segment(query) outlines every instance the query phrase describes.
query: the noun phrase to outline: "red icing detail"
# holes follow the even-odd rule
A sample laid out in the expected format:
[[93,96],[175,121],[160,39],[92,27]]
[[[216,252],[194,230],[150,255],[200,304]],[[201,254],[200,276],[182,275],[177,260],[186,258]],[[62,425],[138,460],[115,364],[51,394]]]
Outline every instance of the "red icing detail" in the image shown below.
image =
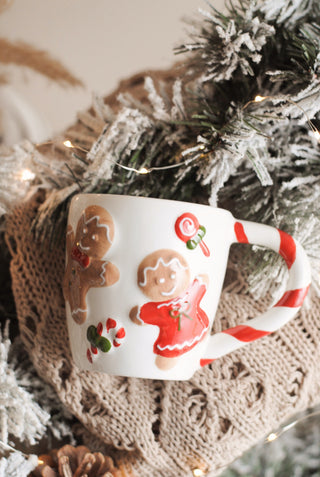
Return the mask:
[[213,362],[214,361],[216,360],[214,359],[200,359],[200,366],[203,367]]
[[237,241],[240,243],[249,243],[249,241],[246,234],[244,230],[243,224],[242,224],[239,222],[235,222],[234,227],[234,229]]
[[82,267],[82,268],[86,268],[89,266],[90,262],[90,257],[80,250],[80,248],[75,245],[75,246],[72,247],[71,252],[71,258],[79,263]]
[[93,360],[92,361],[92,356],[90,350],[91,349],[87,349],[87,357],[88,361],[92,364]]
[[140,308],[139,317],[144,323],[157,326],[159,327],[159,334],[154,344],[153,349],[154,353],[166,357],[177,357],[187,352],[199,343],[206,335],[209,325],[209,320],[206,314],[200,305],[202,299],[206,292],[206,285],[196,278],[183,295],[163,302],[149,302],[145,304]]
[[208,257],[210,256],[210,251],[207,245],[206,245],[202,240],[199,244],[200,247],[205,256]]
[[279,254],[283,257],[286,262],[286,263],[289,270],[295,261],[296,257],[296,245],[294,240],[292,236],[291,236],[285,232],[278,230],[278,231],[280,235],[280,243]]
[[119,329],[115,336],[116,338],[120,339],[124,338],[126,333],[125,334],[125,330],[123,327]]
[[108,330],[115,328],[117,324],[115,320],[111,318],[108,318],[106,322],[106,328],[108,333],[110,331]]
[[114,338],[113,342],[113,346],[115,347],[119,347],[121,344],[122,343],[118,343]]
[[100,322],[99,322],[96,329],[98,334],[101,336],[102,335],[103,327],[102,323]]
[[92,345],[91,346],[91,351],[93,354],[97,354],[98,353],[98,349]]
[[309,286],[307,286],[307,287],[299,289],[289,291],[285,292],[281,299],[279,301],[275,306],[276,307],[289,307],[294,308],[299,307],[302,305],[305,298],[308,292],[309,288]]
[[188,213],[184,213],[176,219],[175,227],[175,231],[177,235],[182,241],[186,242],[194,237],[197,233],[199,229],[199,222],[195,215]]
[[223,331],[223,333],[229,334],[230,335],[243,342],[249,342],[254,341],[271,333],[268,331],[257,330],[249,326],[245,325],[240,325]]

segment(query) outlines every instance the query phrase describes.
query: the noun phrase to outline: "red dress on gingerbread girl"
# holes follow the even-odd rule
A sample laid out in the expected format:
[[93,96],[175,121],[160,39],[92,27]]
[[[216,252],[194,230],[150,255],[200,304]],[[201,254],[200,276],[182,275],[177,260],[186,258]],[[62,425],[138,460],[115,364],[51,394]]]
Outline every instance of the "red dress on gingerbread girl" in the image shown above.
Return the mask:
[[169,369],[174,366],[179,356],[190,350],[200,342],[206,336],[209,326],[209,321],[207,315],[200,307],[200,303],[207,289],[208,277],[199,275],[190,286],[190,272],[187,263],[183,257],[175,251],[166,249],[157,251],[147,256],[141,263],[138,270],[138,285],[145,295],[153,300],[139,307],[135,306],[130,313],[130,317],[136,324],[151,324],[159,327],[159,335],[153,346],[153,350],[156,355],[156,365],[161,369]]
[[200,307],[200,302],[206,291],[206,286],[201,279],[196,278],[184,295],[173,300],[169,300],[161,302],[150,302],[143,305],[139,310],[137,316],[143,323],[160,326],[159,335],[154,345],[154,353],[169,358],[179,356],[192,349],[198,342],[202,340],[208,329],[209,323],[208,317]]
[[110,286],[116,283],[119,279],[119,271],[116,266],[103,258],[111,246],[114,236],[114,225],[111,215],[102,207],[93,205],[86,208],[78,221],[77,227],[75,236],[71,226],[68,227],[67,234],[67,262],[63,284],[63,291],[65,299],[69,303],[72,316],[76,323],[81,324],[86,320],[87,312],[86,294],[91,287],[101,287]]

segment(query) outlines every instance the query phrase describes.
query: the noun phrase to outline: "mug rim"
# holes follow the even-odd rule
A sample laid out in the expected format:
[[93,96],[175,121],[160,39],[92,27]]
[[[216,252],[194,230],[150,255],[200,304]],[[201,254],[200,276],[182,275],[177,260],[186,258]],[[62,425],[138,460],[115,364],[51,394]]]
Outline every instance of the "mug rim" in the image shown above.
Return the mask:
[[158,203],[162,202],[162,203],[166,202],[172,204],[183,204],[197,207],[201,207],[215,211],[225,212],[228,215],[233,216],[232,212],[227,209],[210,205],[211,204],[204,204],[196,202],[192,202],[184,201],[180,200],[150,197],[122,194],[97,193],[86,193],[88,192],[82,193],[80,192],[72,197],[70,203],[78,197],[93,197],[91,198],[98,197],[106,197],[106,196],[118,199],[133,200],[143,200],[154,201]]

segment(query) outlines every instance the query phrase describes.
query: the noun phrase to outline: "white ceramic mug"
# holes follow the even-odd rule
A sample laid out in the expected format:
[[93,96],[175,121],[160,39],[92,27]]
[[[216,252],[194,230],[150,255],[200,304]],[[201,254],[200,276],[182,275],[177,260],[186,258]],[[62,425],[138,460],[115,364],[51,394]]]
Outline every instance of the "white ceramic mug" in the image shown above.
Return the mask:
[[[237,220],[226,210],[198,204],[139,197],[102,194],[80,194],[72,199],[69,214],[67,236],[67,261],[63,287],[66,303],[68,328],[73,358],[80,369],[99,371],[115,375],[147,378],[184,380],[190,378],[196,370],[215,359],[276,330],[290,320],[302,305],[310,284],[310,266],[303,248],[289,235],[272,227],[251,222]],[[215,334],[210,334],[224,279],[230,246],[234,242],[249,243],[267,247],[279,253],[284,259],[289,270],[287,290],[279,302],[266,312],[246,323]]]

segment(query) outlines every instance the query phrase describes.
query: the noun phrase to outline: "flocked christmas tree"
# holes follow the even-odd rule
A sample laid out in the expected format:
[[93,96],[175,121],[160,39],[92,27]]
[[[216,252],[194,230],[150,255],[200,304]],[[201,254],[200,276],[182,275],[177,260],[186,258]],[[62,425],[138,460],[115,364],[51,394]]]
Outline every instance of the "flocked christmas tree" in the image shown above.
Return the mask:
[[[95,97],[93,114],[84,113],[78,116],[87,134],[77,135],[67,165],[42,154],[37,148],[30,161],[31,144],[17,146],[13,152],[3,153],[1,206],[2,210],[25,197],[30,185],[54,189],[41,209],[35,228],[40,235],[57,229],[57,222],[66,220],[66,200],[79,191],[141,195],[190,201],[199,200],[230,208],[239,217],[270,223],[291,233],[301,242],[314,260],[314,285],[319,292],[319,246],[316,238],[319,232],[319,214],[317,206],[319,194],[319,148],[318,115],[320,108],[319,61],[320,6],[316,0],[258,1],[244,0],[235,6],[230,4],[226,13],[219,13],[210,4],[199,24],[193,24],[189,41],[176,49],[177,53],[191,53],[177,58],[184,60],[180,78],[174,83],[171,100],[158,94],[151,79],[146,77],[145,86],[149,96],[149,105],[140,104],[128,95],[121,95],[122,108],[115,113]],[[280,262],[267,253],[264,261],[275,260],[274,274],[269,273],[270,285],[282,282]],[[22,188],[16,172],[26,167],[32,170],[33,183],[26,182]],[[254,291],[259,297],[261,277],[257,271],[250,281]],[[95,127],[101,132],[103,122],[105,126],[98,141],[87,133]],[[66,139],[73,139],[71,131]]]
[[[5,213],[37,189],[45,188],[47,195],[34,224],[34,232],[40,239],[49,235],[52,241],[60,240],[63,234],[69,198],[77,192],[98,192],[138,195],[193,201],[209,202],[213,206],[227,207],[239,218],[269,223],[294,235],[304,246],[312,262],[314,291],[320,293],[319,277],[320,273],[319,256],[320,214],[318,204],[320,197],[320,156],[319,152],[320,98],[320,8],[318,0],[241,0],[234,4],[230,2],[223,14],[209,4],[200,21],[191,23],[190,39],[176,49],[182,64],[170,95],[158,93],[151,78],[144,79],[149,101],[147,105],[126,94],[119,96],[121,108],[113,111],[98,97],[94,98],[92,111],[79,114],[78,128],[67,130],[66,137],[53,140],[54,156],[48,152],[49,145],[36,146],[25,142],[11,149],[1,151],[0,180],[0,210]],[[247,262],[250,288],[258,298],[268,286],[277,294],[284,273],[280,263],[272,253],[258,251],[254,259],[260,266]],[[17,172],[29,170],[31,174],[23,183]],[[264,266],[273,262],[273,269],[265,278]]]

